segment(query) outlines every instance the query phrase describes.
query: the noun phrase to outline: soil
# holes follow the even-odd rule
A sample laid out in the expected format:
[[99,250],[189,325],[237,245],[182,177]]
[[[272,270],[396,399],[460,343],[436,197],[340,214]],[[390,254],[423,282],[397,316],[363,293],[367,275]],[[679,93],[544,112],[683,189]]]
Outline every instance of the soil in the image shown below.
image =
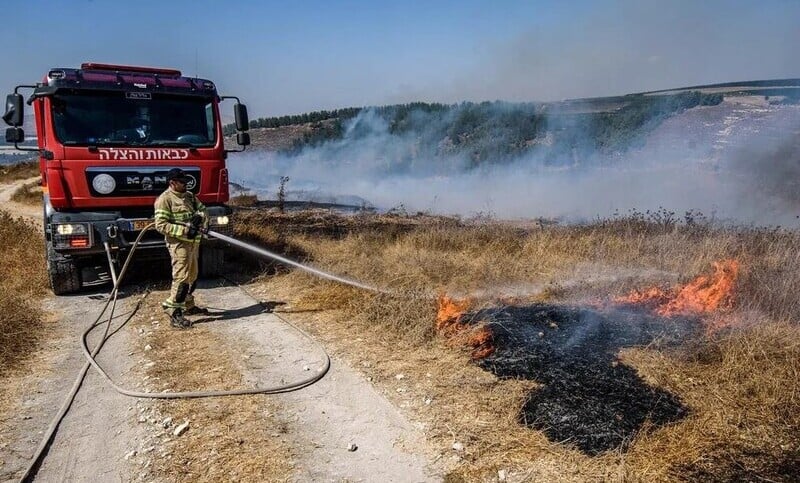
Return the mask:
[[[429,481],[439,479],[427,465],[429,454],[423,435],[365,379],[336,357],[330,372],[319,384],[275,398],[278,418],[286,423],[286,438],[293,456],[290,474],[234,474],[241,481],[289,480],[302,481]],[[115,392],[91,369],[38,474],[38,481],[129,481],[154,477],[147,471],[157,457],[172,458],[166,445],[174,443],[172,436],[141,422],[153,407]],[[20,397],[8,413],[19,417],[0,419],[0,480],[18,479],[84,360],[77,342],[79,334],[99,309],[105,288],[98,293],[85,292],[74,296],[48,297],[41,303],[57,320],[51,341],[46,344],[33,371],[2,382],[7,387],[20,387]],[[235,361],[244,382],[261,385],[292,377],[318,368],[320,354],[313,343],[299,338],[280,318],[265,312],[238,288],[217,281],[214,286],[198,291],[199,299],[239,316],[207,321],[206,327],[224,343],[206,354],[207,367],[176,366],[179,371],[196,376],[206,371],[211,378],[216,367]],[[151,359],[142,343],[143,328],[129,323],[113,337],[99,358],[113,376],[129,387],[148,387],[147,372],[140,369]],[[12,184],[0,186],[0,208],[38,222],[41,209],[8,202],[12,193],[29,179]],[[259,431],[258,415],[251,412],[259,406],[226,404],[225,412],[248,411],[237,419],[250,422],[246,428],[223,428],[223,438],[238,431]],[[216,475],[204,447],[184,446],[183,460]],[[196,413],[223,406],[205,399],[179,402]],[[122,300],[117,313],[128,311],[142,287],[128,286],[123,289],[131,297]],[[184,478],[178,474],[157,475],[170,480]],[[169,341],[169,325],[163,322],[162,328]],[[193,330],[179,332],[187,341]],[[349,444],[356,444],[356,451],[348,451]],[[187,434],[201,433],[197,426]],[[242,354],[254,355],[245,361]]]

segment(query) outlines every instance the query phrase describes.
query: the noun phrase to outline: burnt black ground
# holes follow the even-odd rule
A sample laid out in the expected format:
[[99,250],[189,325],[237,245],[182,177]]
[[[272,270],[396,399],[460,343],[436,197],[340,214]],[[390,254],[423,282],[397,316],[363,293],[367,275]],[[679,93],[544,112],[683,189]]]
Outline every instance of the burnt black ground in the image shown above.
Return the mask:
[[485,309],[471,314],[467,320],[487,322],[497,351],[477,364],[501,378],[523,378],[537,381],[544,386],[531,392],[519,415],[520,423],[543,432],[553,441],[573,446],[592,456],[619,447],[622,451],[646,422],[655,427],[679,420],[689,412],[678,397],[662,389],[649,385],[640,378],[635,370],[618,361],[617,354],[621,348],[657,343],[664,346],[700,333],[696,321],[671,319],[667,320],[629,311],[601,311],[578,307],[536,304],[529,306]]

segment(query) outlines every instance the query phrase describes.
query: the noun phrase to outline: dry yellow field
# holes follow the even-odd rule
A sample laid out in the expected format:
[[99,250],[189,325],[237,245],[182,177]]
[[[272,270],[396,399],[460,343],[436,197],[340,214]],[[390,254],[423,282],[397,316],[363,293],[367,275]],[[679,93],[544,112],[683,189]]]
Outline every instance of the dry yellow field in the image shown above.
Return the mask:
[[[689,220],[657,219],[641,214],[577,226],[511,223],[418,216],[357,215],[344,217],[321,212],[287,214],[252,212],[242,214],[237,235],[308,262],[317,267],[392,291],[391,295],[366,292],[244,257],[240,262],[252,268],[264,297],[289,303],[283,309],[369,375],[412,418],[425,425],[428,437],[450,469],[448,481],[496,480],[500,472],[509,479],[539,481],[648,481],[758,479],[787,482],[800,471],[800,300],[796,297],[800,284],[800,234],[791,230],[717,228]],[[543,432],[521,426],[518,414],[540,381],[497,377],[471,361],[470,346],[462,347],[436,333],[437,299],[442,293],[467,300],[476,309],[504,306],[591,306],[652,287],[675,291],[712,272],[715,261],[734,260],[739,268],[724,302],[698,317],[708,329],[676,345],[647,344],[621,348],[616,357],[649,386],[675,395],[688,410],[679,420],[663,425],[644,425],[625,446],[590,455],[568,442],[550,441]]]

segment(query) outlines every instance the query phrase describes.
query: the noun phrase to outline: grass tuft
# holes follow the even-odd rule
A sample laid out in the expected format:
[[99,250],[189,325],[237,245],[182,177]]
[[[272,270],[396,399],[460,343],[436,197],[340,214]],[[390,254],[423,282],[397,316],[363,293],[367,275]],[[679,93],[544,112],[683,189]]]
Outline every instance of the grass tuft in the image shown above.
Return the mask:
[[29,205],[40,205],[43,201],[43,194],[42,190],[39,186],[39,181],[29,184],[25,184],[20,187],[12,194],[11,199],[12,201]]
[[18,180],[30,178],[40,174],[38,161],[27,161],[4,166],[0,166],[0,183],[10,183]]

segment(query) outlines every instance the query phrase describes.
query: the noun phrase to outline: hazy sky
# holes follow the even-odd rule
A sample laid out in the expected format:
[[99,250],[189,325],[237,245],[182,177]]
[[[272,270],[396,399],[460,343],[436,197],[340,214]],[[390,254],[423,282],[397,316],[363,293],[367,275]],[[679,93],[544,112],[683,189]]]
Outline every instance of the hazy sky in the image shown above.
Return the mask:
[[800,76],[800,0],[721,1],[657,0],[579,1],[479,1],[475,0],[398,2],[354,1],[274,1],[143,0],[119,2],[110,0],[6,1],[0,38],[6,60],[0,75],[0,86],[8,92],[15,84],[37,82],[50,67],[71,67],[90,61],[173,67],[214,80],[223,94],[239,95],[250,105],[251,118],[347,106],[375,105],[416,100],[452,102],[463,100],[541,100],[618,94],[701,83]]

